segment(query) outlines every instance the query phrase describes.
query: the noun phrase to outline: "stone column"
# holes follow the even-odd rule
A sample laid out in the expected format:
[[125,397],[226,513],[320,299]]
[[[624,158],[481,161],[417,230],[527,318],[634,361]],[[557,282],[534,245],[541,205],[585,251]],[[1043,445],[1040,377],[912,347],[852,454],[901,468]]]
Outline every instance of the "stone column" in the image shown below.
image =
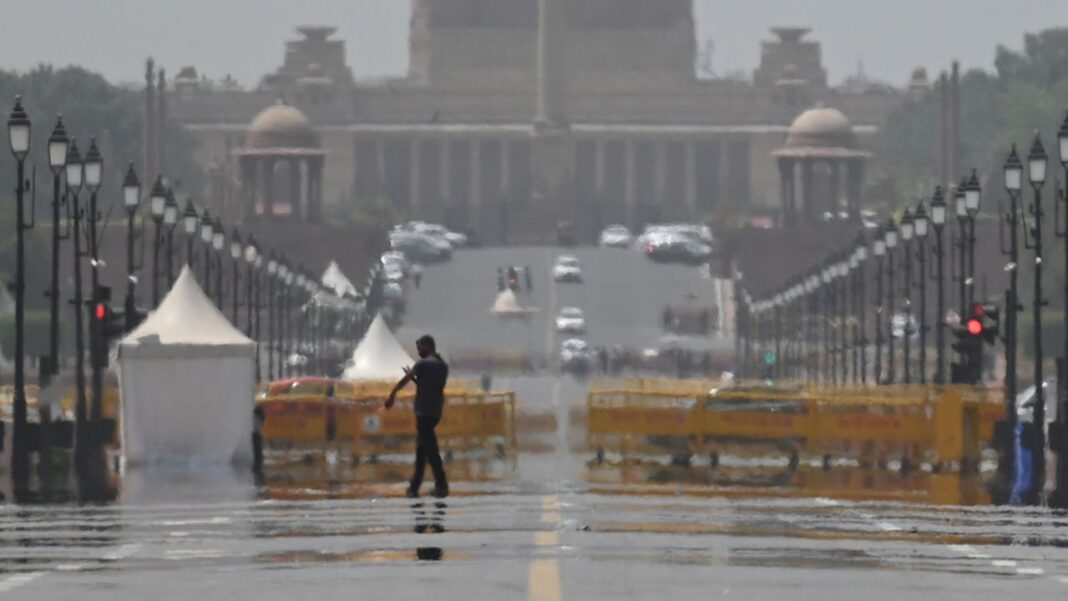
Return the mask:
[[785,226],[792,226],[796,224],[796,207],[794,206],[793,189],[793,184],[792,180],[794,176],[793,164],[791,160],[786,158],[778,158],[778,166],[780,174],[781,193],[781,223]]
[[666,170],[667,148],[666,141],[656,141],[654,148],[655,157],[654,174],[654,202],[660,214],[664,214],[663,210],[666,203]]
[[420,203],[421,171],[421,141],[417,138],[411,141],[410,149],[409,176],[410,180],[409,185],[410,190],[409,209],[413,217],[419,215]]
[[301,209],[301,214],[304,220],[310,221],[311,215],[310,197],[308,193],[308,182],[310,178],[310,168],[309,159],[306,157],[300,160],[299,165],[300,178],[301,186],[299,202]]
[[684,203],[691,218],[697,219],[703,216],[698,215],[697,198],[697,175],[696,142],[692,141],[687,141],[684,145]]
[[307,217],[302,211],[301,202],[302,178],[301,171],[301,159],[297,158],[290,158],[288,162],[290,175],[288,196],[292,218],[301,220]]
[[447,209],[451,201],[450,168],[449,162],[451,145],[449,138],[442,138],[439,156],[439,183],[441,203],[441,207],[443,211]]
[[632,226],[635,222],[636,196],[637,192],[636,173],[636,146],[634,140],[626,140],[624,144],[624,173],[625,183],[624,200],[627,218]]
[[241,156],[239,159],[239,166],[244,198],[243,214],[245,223],[249,223],[255,220],[256,214],[255,208],[256,200],[257,177],[256,170],[256,160],[248,156]]
[[829,184],[830,192],[829,197],[830,211],[836,215],[839,209],[838,202],[840,200],[841,180],[840,168],[841,164],[839,159],[832,159],[829,161],[830,173],[830,180]]
[[[380,197],[384,197],[388,189],[386,183],[386,167],[385,140],[379,137],[376,141],[376,194]],[[388,199],[392,202],[393,199]]]
[[864,169],[865,165],[864,160],[859,158],[850,160],[847,164],[847,200],[850,213],[853,218],[858,218],[862,200]]
[[323,157],[318,156],[308,160],[308,176],[307,180],[308,208],[308,221],[312,223],[320,223],[322,219],[322,197],[321,182],[323,163]]
[[813,181],[813,164],[811,159],[801,159],[801,195],[805,219],[810,222],[816,219],[814,203],[812,197],[813,189],[812,185]]
[[724,204],[736,204],[736,199],[729,198],[731,190],[730,181],[729,149],[730,145],[729,140],[724,139],[719,144],[720,149],[719,156],[718,173],[717,182],[718,192]]
[[483,202],[482,194],[481,167],[481,147],[480,140],[473,138],[470,142],[470,167],[469,176],[470,180],[469,189],[469,204],[474,208],[478,208],[482,206]]
[[606,186],[606,148],[604,140],[596,140],[594,143],[594,184],[595,194],[599,200],[604,197]]
[[563,107],[564,64],[561,60],[561,47],[565,41],[565,21],[562,17],[564,8],[562,0],[538,0],[537,77],[537,113],[535,121],[542,124],[561,125],[566,122]]
[[267,217],[274,217],[275,188],[274,183],[274,170],[276,159],[273,157],[267,157],[261,162],[262,170],[262,176],[264,184],[264,212]]
[[509,140],[504,139],[500,141],[501,155],[501,193],[506,202],[510,200],[512,188],[511,183],[511,146]]

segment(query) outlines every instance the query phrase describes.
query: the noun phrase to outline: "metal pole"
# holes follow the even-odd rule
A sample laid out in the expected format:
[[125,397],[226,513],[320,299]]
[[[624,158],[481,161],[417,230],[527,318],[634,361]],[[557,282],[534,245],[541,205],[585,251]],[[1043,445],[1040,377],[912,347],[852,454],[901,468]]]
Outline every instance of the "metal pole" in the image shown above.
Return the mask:
[[167,251],[166,255],[167,263],[166,267],[167,283],[167,287],[168,291],[173,285],[174,281],[174,275],[173,268],[174,264],[173,257],[173,234],[176,224],[168,228],[166,235],[166,241]]
[[223,270],[224,272],[222,252],[220,251],[216,253],[215,280],[215,294],[216,306],[220,311],[224,311],[224,307]]
[[240,275],[239,267],[240,265],[240,257],[232,259],[232,309],[232,319],[234,327],[238,327],[239,321],[239,297]]
[[911,240],[905,240],[902,246],[903,254],[904,273],[903,304],[905,310],[903,332],[903,382],[911,385],[911,324],[912,314],[911,297],[912,281]]
[[153,262],[153,275],[152,288],[153,308],[158,307],[160,298],[160,289],[159,285],[161,273],[160,272],[160,251],[162,236],[161,226],[162,224],[162,217],[154,218],[154,221]]
[[883,280],[884,260],[883,256],[877,256],[877,268],[874,323],[875,327],[876,348],[874,370],[874,381],[876,385],[883,383],[883,371],[882,367],[883,333],[882,323],[883,319]]
[[935,384],[945,384],[945,331],[946,327],[945,318],[944,242],[942,226],[936,226],[935,231],[936,249],[935,253],[936,263],[936,282],[937,286],[936,303],[936,367]]
[[1033,317],[1034,325],[1034,383],[1036,392],[1033,417],[1034,434],[1032,452],[1032,487],[1030,493],[1030,501],[1035,504],[1040,503],[1045,483],[1045,442],[1046,438],[1045,425],[1045,396],[1043,370],[1044,353],[1043,355],[1041,315],[1044,302],[1042,294],[1042,229],[1041,184],[1033,184],[1034,201],[1030,209],[1034,218],[1034,249],[1035,253]]
[[920,302],[919,315],[919,362],[918,381],[922,384],[927,384],[927,276],[927,242],[925,238],[921,238],[917,258],[919,270],[919,297]]
[[887,264],[887,277],[888,281],[887,290],[887,301],[885,306],[889,309],[890,313],[887,325],[889,334],[887,342],[887,384],[893,384],[896,378],[894,333],[893,328],[893,322],[895,307],[895,284],[894,253],[892,248],[888,247],[886,252]]
[[20,492],[28,483],[30,472],[29,452],[26,431],[28,427],[28,409],[25,391],[24,354],[24,326],[25,264],[24,233],[25,229],[24,206],[25,177],[24,158],[17,158],[16,219],[16,270],[15,293],[15,349],[13,415],[13,428],[12,475],[17,488]]
[[53,186],[52,221],[51,276],[49,293],[50,307],[50,328],[49,332],[50,352],[50,375],[59,375],[59,305],[60,301],[59,282],[60,252],[60,215],[61,171],[54,171]]
[[73,301],[75,320],[75,381],[76,393],[75,416],[75,460],[80,469],[85,459],[88,448],[88,433],[87,429],[88,411],[84,365],[85,344],[84,337],[83,312],[84,304],[82,286],[81,220],[83,212],[79,204],[78,191],[68,188],[68,202],[72,203],[72,228],[74,295]]
[[[96,421],[102,418],[103,394],[103,380],[104,358],[100,353],[107,353],[106,347],[102,342],[103,334],[100,321],[95,319],[90,321],[90,350],[92,383],[92,396],[93,402],[90,409],[91,420]],[[99,216],[97,209],[97,193],[96,189],[90,189],[90,204],[88,217],[90,250],[91,256],[90,266],[92,299],[98,298],[99,284],[99,263],[98,232],[97,227]]]
[[275,319],[274,285],[275,275],[269,273],[266,279],[267,281],[267,340],[266,344],[267,358],[268,380],[273,382],[274,378],[275,327],[274,329]]
[[967,287],[968,283],[967,266],[967,227],[966,220],[962,218],[958,220],[960,232],[957,248],[959,252],[958,260],[959,264],[959,312],[961,323],[965,322],[969,313],[967,299]]
[[867,385],[867,336],[866,325],[867,299],[865,287],[866,283],[866,261],[862,261],[858,270],[858,274],[857,278],[858,284],[857,303],[859,307],[859,313],[858,326],[860,333],[860,341],[859,339],[860,351],[859,355],[860,361],[860,381],[862,385]]
[[129,209],[128,214],[127,249],[127,288],[124,314],[126,331],[132,331],[136,322],[135,271],[134,241],[135,237],[135,231],[134,226],[136,209]]
[[975,231],[975,215],[969,215],[968,222],[969,226],[968,243],[968,275],[967,279],[968,293],[968,307],[974,306],[975,302],[975,291],[976,287],[975,276],[975,248],[976,244]]

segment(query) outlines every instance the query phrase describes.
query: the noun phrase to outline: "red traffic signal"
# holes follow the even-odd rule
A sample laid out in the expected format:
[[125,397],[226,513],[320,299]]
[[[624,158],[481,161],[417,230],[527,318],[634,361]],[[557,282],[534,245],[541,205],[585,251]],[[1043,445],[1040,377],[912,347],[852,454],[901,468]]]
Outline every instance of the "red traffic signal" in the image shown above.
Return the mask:
[[94,311],[94,315],[96,320],[101,321],[105,321],[108,316],[108,306],[104,303],[96,303]]
[[967,331],[971,334],[975,336],[981,335],[983,333],[984,327],[982,323],[979,319],[973,318],[968,320],[966,325]]

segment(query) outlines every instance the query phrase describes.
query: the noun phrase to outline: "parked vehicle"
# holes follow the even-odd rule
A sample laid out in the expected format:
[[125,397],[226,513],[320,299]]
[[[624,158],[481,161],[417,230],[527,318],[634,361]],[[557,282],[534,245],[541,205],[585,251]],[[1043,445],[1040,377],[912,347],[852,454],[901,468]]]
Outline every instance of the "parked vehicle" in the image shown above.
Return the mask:
[[620,224],[613,224],[605,228],[601,233],[599,239],[599,245],[603,247],[612,248],[629,248],[633,243],[634,238],[628,229],[624,226]]
[[583,334],[586,330],[586,323],[582,309],[575,307],[563,307],[560,311],[556,319],[556,327],[557,331],[566,333]]
[[576,373],[586,373],[590,368],[594,359],[594,353],[592,349],[585,340],[577,338],[566,339],[561,345],[560,360],[560,365],[562,370]]
[[393,250],[403,253],[406,258],[412,262],[421,263],[431,263],[447,261],[451,258],[452,248],[447,242],[420,234],[407,232],[393,232],[390,236],[390,245]]
[[568,255],[563,255],[558,257],[552,271],[555,282],[570,282],[579,283],[583,281],[581,265],[576,257]]

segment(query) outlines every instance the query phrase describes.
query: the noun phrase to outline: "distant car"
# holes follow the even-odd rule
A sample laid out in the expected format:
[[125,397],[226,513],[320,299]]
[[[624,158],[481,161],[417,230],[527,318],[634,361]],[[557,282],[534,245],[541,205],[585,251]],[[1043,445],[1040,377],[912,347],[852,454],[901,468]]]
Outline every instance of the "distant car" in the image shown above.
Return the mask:
[[673,234],[663,234],[648,237],[645,243],[644,251],[647,257],[656,262],[696,264],[706,261],[712,254],[711,247],[690,237]]
[[449,260],[452,254],[451,245],[446,241],[415,233],[394,231],[390,236],[390,243],[392,250],[400,252],[409,260],[416,263],[428,263],[443,262]]
[[382,297],[385,302],[390,304],[401,305],[404,303],[405,299],[403,287],[398,282],[386,282],[382,288]]
[[570,282],[579,283],[583,281],[581,265],[576,257],[568,255],[564,255],[557,258],[556,262],[552,270],[553,277],[556,282]]
[[411,264],[410,263],[403,253],[395,251],[386,251],[380,258],[380,263],[384,269],[394,267],[400,270],[407,276],[411,268]]
[[411,221],[394,227],[392,232],[413,233],[420,234],[445,241],[453,248],[460,248],[468,245],[468,237],[464,234],[452,231],[440,224],[429,223],[420,221]]
[[603,247],[612,248],[629,248],[633,242],[633,237],[630,232],[625,226],[618,224],[607,226],[601,233],[599,239],[599,245]]
[[565,371],[578,372],[583,372],[588,371],[594,359],[594,352],[586,341],[578,338],[572,338],[564,341],[561,345],[561,351],[559,356],[561,369]]
[[585,333],[586,327],[586,323],[582,309],[575,307],[563,307],[560,311],[556,319],[556,327],[557,331],[567,333],[581,334]]

